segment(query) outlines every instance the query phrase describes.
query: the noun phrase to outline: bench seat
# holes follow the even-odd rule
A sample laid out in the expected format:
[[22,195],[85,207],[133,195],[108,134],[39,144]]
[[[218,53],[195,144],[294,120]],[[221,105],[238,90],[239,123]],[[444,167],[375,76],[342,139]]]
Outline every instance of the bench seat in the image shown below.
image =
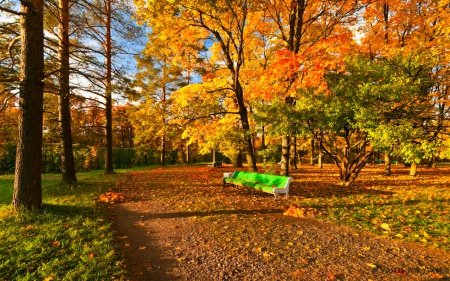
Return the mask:
[[223,184],[229,183],[238,186],[243,186],[259,190],[267,193],[274,194],[276,200],[279,194],[286,194],[287,199],[289,195],[289,184],[292,179],[291,177],[287,177],[275,175],[263,174],[252,172],[239,171],[235,171],[231,177],[223,177]]

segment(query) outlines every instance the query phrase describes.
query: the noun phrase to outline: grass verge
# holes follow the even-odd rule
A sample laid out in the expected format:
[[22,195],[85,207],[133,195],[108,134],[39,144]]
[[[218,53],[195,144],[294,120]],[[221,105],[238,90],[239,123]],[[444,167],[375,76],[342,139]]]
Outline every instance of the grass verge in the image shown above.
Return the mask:
[[[26,212],[16,213],[11,210],[11,204],[13,185],[13,179],[0,179],[0,241],[0,280],[103,280],[122,279],[125,273],[121,257],[116,254],[116,245],[110,223],[104,220],[104,208],[96,204],[96,199],[100,194],[112,189],[115,185],[118,177],[128,170],[120,170],[117,174],[103,175],[102,171],[95,171],[83,173],[77,184],[65,184],[59,179],[43,180],[43,197],[44,209],[40,212]],[[43,178],[52,178],[44,175]]]

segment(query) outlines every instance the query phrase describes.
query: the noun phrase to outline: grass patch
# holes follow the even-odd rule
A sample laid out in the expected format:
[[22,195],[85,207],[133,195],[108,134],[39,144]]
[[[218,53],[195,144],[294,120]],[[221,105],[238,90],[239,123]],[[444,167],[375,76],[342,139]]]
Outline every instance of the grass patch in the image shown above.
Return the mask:
[[322,182],[318,183],[308,176],[303,182],[307,184],[301,191],[301,198],[296,198],[295,203],[300,206],[311,207],[321,210],[321,218],[364,231],[368,231],[379,235],[410,242],[416,242],[433,247],[450,250],[450,167],[441,167],[436,170],[422,168],[417,177],[408,176],[408,169],[400,167],[395,167],[392,176],[384,176],[381,168],[369,168],[364,169],[354,186],[348,188],[336,186],[335,176],[325,177],[326,173],[311,169],[311,177],[321,178]]
[[121,257],[115,253],[116,246],[110,223],[104,220],[104,208],[96,204],[96,199],[98,195],[114,188],[118,179],[126,169],[122,169],[111,175],[103,175],[103,171],[94,171],[77,174],[79,182],[75,184],[65,184],[59,179],[61,175],[42,175],[49,180],[42,180],[44,208],[42,212],[28,212],[16,213],[12,212],[10,204],[12,199],[13,183],[12,177],[3,175],[0,181],[0,241],[0,280],[60,280],[101,280],[120,279],[125,273]]

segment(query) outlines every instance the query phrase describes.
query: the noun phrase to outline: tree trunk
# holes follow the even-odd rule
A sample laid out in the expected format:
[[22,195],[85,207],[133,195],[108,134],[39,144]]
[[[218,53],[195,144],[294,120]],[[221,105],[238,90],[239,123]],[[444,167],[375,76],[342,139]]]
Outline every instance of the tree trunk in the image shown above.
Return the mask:
[[289,176],[289,161],[290,149],[289,138],[291,138],[287,135],[283,135],[282,138],[281,142],[282,144],[282,153],[281,164],[280,175],[285,176]]
[[437,169],[437,163],[439,158],[439,154],[438,153],[434,153],[432,159],[432,163],[431,168],[436,169]]
[[385,162],[385,174],[386,176],[390,176],[391,174],[391,164],[392,160],[391,158],[391,154],[393,151],[394,147],[393,146],[388,150],[390,151],[385,152],[384,158]]
[[385,152],[384,158],[385,164],[385,174],[386,176],[390,176],[391,174],[391,157],[390,152]]
[[252,137],[249,132],[250,132],[250,125],[248,117],[248,112],[246,107],[244,103],[243,94],[243,90],[237,77],[235,78],[236,88],[236,94],[238,103],[239,109],[239,113],[242,126],[244,134],[244,137],[246,145],[247,159],[248,164],[251,171],[257,171],[256,158],[253,144]]
[[262,141],[261,139],[262,150],[264,151],[266,150],[265,139],[265,126],[262,126]]
[[318,168],[322,169],[323,167],[322,159],[323,157],[323,153],[321,148],[322,144],[322,138],[321,136],[319,140],[318,155]]
[[186,164],[190,164],[190,146],[188,143],[186,146]]
[[112,146],[113,148],[112,115],[112,55],[111,32],[111,0],[107,0],[105,10],[106,19],[105,24],[106,31],[105,38],[105,54],[106,76],[106,91],[105,95],[106,119],[106,152],[105,173],[107,174],[114,173],[113,168],[113,153]]
[[297,155],[296,153],[297,149],[296,144],[297,140],[296,136],[293,136],[291,141],[290,152],[290,159],[291,157],[290,166],[291,168],[296,170],[297,168],[298,170],[297,163]]
[[416,176],[417,172],[417,163],[413,162],[412,164],[411,162],[410,172],[410,176]]
[[315,146],[315,142],[313,137],[311,140],[311,150],[310,163],[313,167],[315,160],[314,162]]
[[165,160],[166,156],[165,158],[166,152],[166,136],[164,133],[163,136],[161,138],[161,148],[160,161],[162,166],[164,166],[166,165]]
[[233,166],[236,167],[243,167],[243,156],[241,151],[240,150],[238,154],[235,158],[233,162]]
[[44,53],[43,48],[44,44],[43,25],[43,0],[31,0],[27,1],[21,1],[21,13],[25,15],[20,16],[21,36],[21,54],[20,77],[19,125],[19,135],[17,148],[13,197],[12,201],[12,205],[16,210],[22,207],[27,209],[38,208],[42,207],[41,165],[42,157],[43,101],[44,77]]
[[60,67],[59,86],[60,86],[58,99],[59,103],[59,118],[61,142],[61,164],[62,178],[65,183],[73,183],[77,181],[75,169],[75,164],[74,160],[72,139],[71,126],[70,99],[69,64],[69,0],[59,0],[60,16],[60,23],[59,27],[60,31],[60,48],[59,53]]

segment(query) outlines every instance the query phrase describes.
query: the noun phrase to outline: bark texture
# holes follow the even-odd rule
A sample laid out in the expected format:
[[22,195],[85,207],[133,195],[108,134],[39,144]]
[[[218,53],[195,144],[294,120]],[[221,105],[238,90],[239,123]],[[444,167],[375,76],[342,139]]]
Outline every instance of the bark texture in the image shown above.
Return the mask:
[[19,136],[17,148],[13,197],[12,204],[15,209],[23,207],[27,209],[38,208],[42,207],[41,165],[42,159],[42,140],[43,106],[44,72],[43,43],[43,0],[30,0],[26,1],[21,1],[21,13],[24,14],[20,17],[21,33],[21,59],[19,117]]
[[112,149],[113,145],[112,118],[112,58],[111,25],[111,0],[107,0],[106,3],[105,15],[106,17],[105,26],[106,30],[105,39],[105,55],[106,77],[106,91],[105,95],[106,117],[106,152],[105,169],[105,173],[108,174],[114,173],[113,166],[113,153]]
[[59,0],[60,16],[60,48],[59,52],[60,68],[60,72],[59,81],[60,85],[59,98],[59,115],[61,144],[61,162],[62,178],[65,183],[73,183],[77,181],[76,175],[72,141],[71,122],[70,104],[69,59],[69,50],[70,46],[69,37],[69,0]]

